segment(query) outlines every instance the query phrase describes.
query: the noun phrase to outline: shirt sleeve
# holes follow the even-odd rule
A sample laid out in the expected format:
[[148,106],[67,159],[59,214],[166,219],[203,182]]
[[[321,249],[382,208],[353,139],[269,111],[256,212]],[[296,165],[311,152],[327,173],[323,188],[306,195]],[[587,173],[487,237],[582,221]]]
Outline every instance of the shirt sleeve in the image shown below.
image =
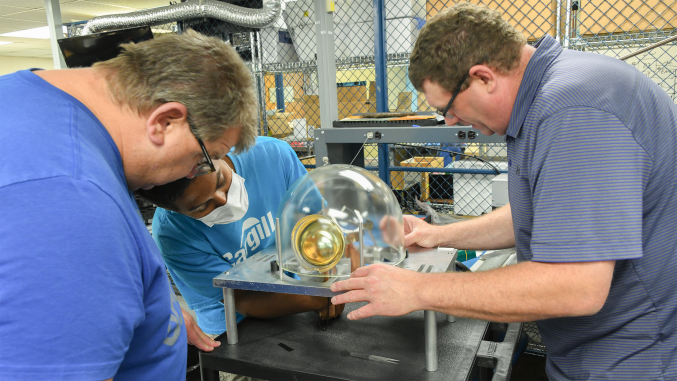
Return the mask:
[[280,153],[281,154],[285,169],[285,178],[287,189],[289,189],[294,182],[299,178],[306,174],[307,174],[307,170],[301,162],[293,149],[286,143],[279,146],[283,147]]
[[0,323],[0,379],[107,379],[115,375],[131,342],[135,327],[144,320],[143,286],[140,274],[139,249],[127,222],[118,204],[94,184],[65,177],[23,182],[0,188],[2,211],[0,215],[0,297],[1,312]]
[[652,162],[645,150],[635,140],[631,131],[615,116],[601,110],[580,107],[566,109],[550,117],[542,123],[535,141],[536,147],[529,172],[533,204],[533,227],[531,245],[534,261],[555,262],[569,262],[615,260],[638,258],[642,256],[642,240],[643,192],[651,172]]

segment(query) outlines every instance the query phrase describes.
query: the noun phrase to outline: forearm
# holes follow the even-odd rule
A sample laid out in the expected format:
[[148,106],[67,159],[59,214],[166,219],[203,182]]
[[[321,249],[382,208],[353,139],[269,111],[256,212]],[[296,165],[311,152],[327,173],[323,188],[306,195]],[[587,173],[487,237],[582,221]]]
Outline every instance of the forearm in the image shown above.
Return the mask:
[[304,312],[315,311],[326,308],[329,299],[325,297],[318,297],[301,295],[253,291],[237,290],[235,294],[235,299],[236,309],[240,314],[251,317],[262,318],[272,318],[290,315]]
[[418,296],[422,309],[439,311],[456,316],[502,322],[520,322],[567,316],[581,316],[592,315],[601,309],[608,295],[615,261],[597,262],[559,264],[529,262],[485,272],[476,273],[426,274],[419,277],[419,291]]
[[438,227],[436,233],[439,246],[443,246],[452,247],[458,249],[500,249],[513,247],[515,242],[510,205],[507,205],[481,217],[465,221]]

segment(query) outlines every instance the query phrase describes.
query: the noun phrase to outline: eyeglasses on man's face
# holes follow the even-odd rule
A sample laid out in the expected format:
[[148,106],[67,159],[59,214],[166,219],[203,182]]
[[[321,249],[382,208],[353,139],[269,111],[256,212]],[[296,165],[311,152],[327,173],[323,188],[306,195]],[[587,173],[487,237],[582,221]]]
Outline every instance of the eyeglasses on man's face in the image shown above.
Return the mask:
[[444,109],[437,109],[437,114],[447,118],[453,118],[453,116],[448,116],[447,114],[452,105],[452,104],[459,93],[462,86],[468,76],[467,72],[459,82],[450,100]]
[[187,117],[187,121],[191,132],[196,139],[204,155],[204,159],[197,164],[197,171],[194,176],[195,177],[215,172],[216,170],[211,159],[209,154],[203,142],[195,133],[196,129],[190,117]]
[[194,176],[196,177],[199,176],[215,172],[216,170],[210,157],[202,140],[193,134],[195,137],[203,152],[204,156],[204,161],[198,163],[197,167],[197,171]]

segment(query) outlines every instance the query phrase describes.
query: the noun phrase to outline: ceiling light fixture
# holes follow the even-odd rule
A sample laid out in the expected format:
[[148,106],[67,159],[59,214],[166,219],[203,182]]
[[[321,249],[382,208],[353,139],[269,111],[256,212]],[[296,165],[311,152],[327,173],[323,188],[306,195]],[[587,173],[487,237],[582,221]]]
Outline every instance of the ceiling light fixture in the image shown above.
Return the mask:
[[4,41],[0,41],[0,45],[11,44],[14,42]]
[[[5,37],[31,38],[36,39],[50,39],[49,31],[49,27],[47,26],[42,27],[27,29],[8,33],[0,34],[0,36]],[[67,35],[67,27],[62,24],[62,28],[64,35]]]

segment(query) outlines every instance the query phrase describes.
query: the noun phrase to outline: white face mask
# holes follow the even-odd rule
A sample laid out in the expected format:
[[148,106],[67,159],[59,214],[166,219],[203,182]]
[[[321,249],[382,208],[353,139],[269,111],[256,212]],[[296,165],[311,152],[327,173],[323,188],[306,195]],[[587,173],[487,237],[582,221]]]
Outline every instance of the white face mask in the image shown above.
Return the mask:
[[231,169],[232,175],[232,181],[227,196],[226,204],[215,209],[205,216],[198,219],[209,227],[211,227],[216,224],[228,224],[242,219],[248,209],[248,195],[244,183],[244,179],[233,171]]

